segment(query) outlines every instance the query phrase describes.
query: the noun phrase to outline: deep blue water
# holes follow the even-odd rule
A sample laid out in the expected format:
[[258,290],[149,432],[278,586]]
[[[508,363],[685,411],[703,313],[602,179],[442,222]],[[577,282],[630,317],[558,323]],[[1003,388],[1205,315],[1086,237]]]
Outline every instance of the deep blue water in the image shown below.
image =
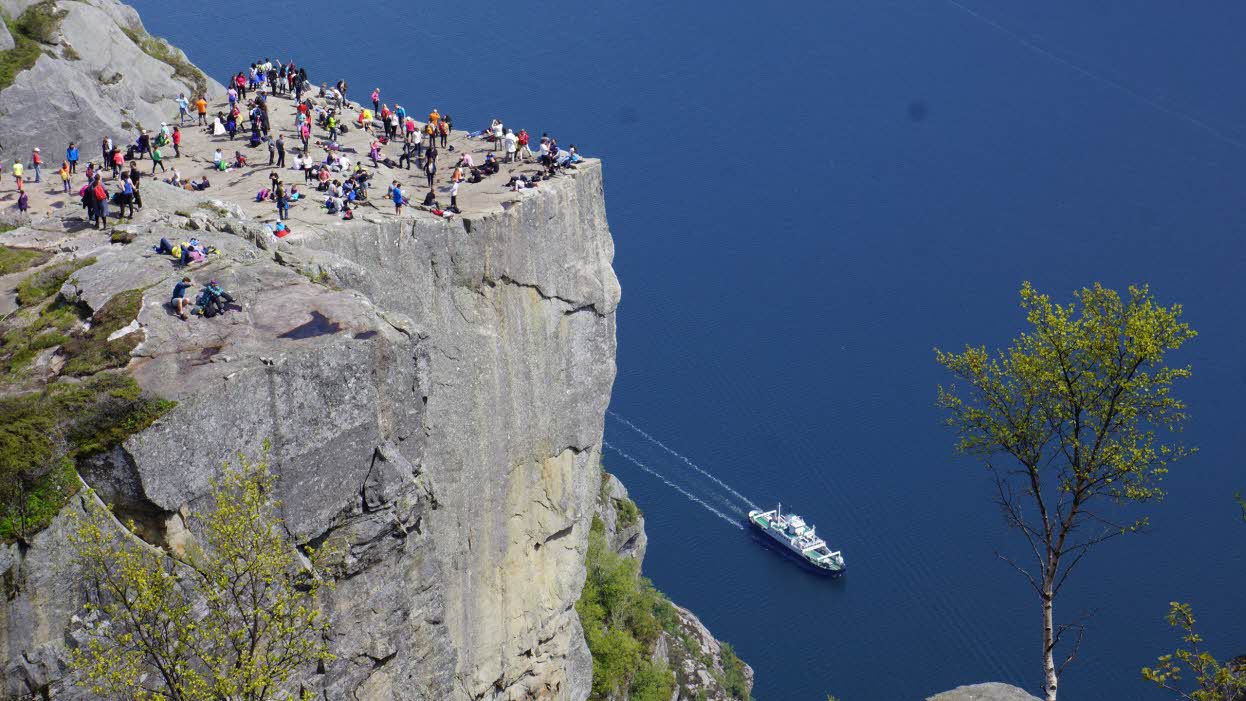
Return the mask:
[[[1246,5],[1230,0],[1172,3],[981,0],[750,3],[549,1],[526,4],[269,2],[256,14],[234,3],[133,0],[152,31],[169,37],[218,78],[262,54],[295,59],[319,82],[347,78],[357,99],[377,85],[416,113],[436,105],[461,127],[483,125],[494,115],[605,159],[608,205],[625,299],[619,311],[619,372],[612,408],[757,503],[779,500],[807,514],[848,558],[850,573],[835,583],[804,574],[738,529],[615,453],[606,456],[647,514],[651,544],[645,569],[660,588],[695,611],[757,669],[756,695],[765,701],[821,701],[829,691],[846,701],[911,701],[962,683],[1002,679],[1035,690],[1040,683],[1037,601],[993,552],[1009,545],[982,468],[955,455],[932,400],[940,375],[931,347],[1005,343],[1022,327],[1016,292],[1024,279],[1062,298],[1082,284],[1150,282],[1161,301],[1182,303],[1200,337],[1178,356],[1196,371],[1183,390],[1193,419],[1185,436],[1203,452],[1172,472],[1169,500],[1151,508],[1153,532],[1107,544],[1088,560],[1058,606],[1065,615],[1095,609],[1082,655],[1062,679],[1062,699],[1163,699],[1141,682],[1137,671],[1174,642],[1162,616],[1174,597],[1194,602],[1214,650],[1246,653],[1245,558],[1231,494],[1245,487],[1242,395],[1246,379],[1243,261],[1246,95],[1241,89]],[[742,503],[681,460],[610,418],[607,440],[697,498],[736,520]]]

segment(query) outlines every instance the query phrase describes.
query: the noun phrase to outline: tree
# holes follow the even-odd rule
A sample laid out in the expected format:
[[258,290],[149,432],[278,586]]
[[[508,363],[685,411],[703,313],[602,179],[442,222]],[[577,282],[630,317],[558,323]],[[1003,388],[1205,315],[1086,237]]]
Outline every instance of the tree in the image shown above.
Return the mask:
[[224,476],[213,484],[213,507],[208,514],[195,517],[203,522],[202,545],[192,544],[181,557],[139,540],[132,525],[122,530],[108,511],[91,503],[72,537],[77,559],[93,596],[87,605],[88,639],[72,652],[71,666],[80,684],[99,696],[122,699],[189,701],[262,701],[296,696],[294,673],[332,660],[325,641],[328,627],[315,602],[323,584],[310,560],[303,560],[285,540],[272,495],[273,478],[264,461],[254,464],[240,457],[238,468],[226,467]]
[[[1189,647],[1179,647],[1172,653],[1160,656],[1156,668],[1144,667],[1141,671],[1143,678],[1171,692],[1184,701],[1240,701],[1246,698],[1246,658],[1240,658],[1223,664],[1210,653],[1200,648],[1204,638],[1197,632],[1192,608],[1188,603],[1170,602],[1170,610],[1166,618],[1170,625],[1183,631],[1182,642]],[[1183,665],[1193,674],[1194,687],[1187,691],[1185,673]],[[1246,522],[1246,503],[1239,493],[1236,499],[1243,512],[1242,517]]]
[[[1158,306],[1147,287],[1130,287],[1127,299],[1099,285],[1076,292],[1074,302],[1060,306],[1025,282],[1021,290],[1021,302],[1029,327],[1006,350],[990,353],[983,347],[966,347],[962,353],[935,351],[937,360],[964,386],[938,387],[938,405],[948,411],[947,423],[958,433],[957,450],[981,458],[993,476],[998,503],[1008,526],[1019,531],[1028,547],[1024,562],[999,554],[1026,578],[1041,602],[1044,687],[1047,701],[1056,700],[1059,675],[1076,656],[1084,629],[1081,624],[1054,624],[1054,601],[1073,570],[1096,545],[1146,526],[1146,517],[1124,522],[1113,515],[1129,505],[1163,498],[1159,484],[1171,464],[1192,452],[1175,437],[1185,421],[1185,405],[1171,393],[1176,382],[1190,376],[1190,368],[1166,366],[1165,357],[1196,335],[1181,319],[1182,308]],[[1062,663],[1057,666],[1054,652],[1070,632],[1076,637]]]

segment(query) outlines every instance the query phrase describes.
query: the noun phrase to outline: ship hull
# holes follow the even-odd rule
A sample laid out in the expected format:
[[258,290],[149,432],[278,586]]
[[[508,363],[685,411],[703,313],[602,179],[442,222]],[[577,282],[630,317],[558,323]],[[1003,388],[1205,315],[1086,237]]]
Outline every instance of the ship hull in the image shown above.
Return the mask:
[[789,547],[768,529],[750,518],[748,520],[752,531],[759,536],[765,547],[770,550],[775,551],[799,564],[806,570],[826,577],[835,578],[845,574],[846,568],[834,569],[828,569],[817,566]]

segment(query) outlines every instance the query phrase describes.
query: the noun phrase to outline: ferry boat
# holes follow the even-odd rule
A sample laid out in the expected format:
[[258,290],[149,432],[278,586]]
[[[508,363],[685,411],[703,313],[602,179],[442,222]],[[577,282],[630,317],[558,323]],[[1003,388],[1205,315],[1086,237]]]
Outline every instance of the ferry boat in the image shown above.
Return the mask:
[[841,575],[845,570],[845,561],[840,551],[831,551],[823,540],[816,535],[816,528],[806,523],[803,518],[795,514],[785,515],[781,513],[781,504],[771,511],[751,510],[748,516],[751,525],[780,544],[790,552],[808,564],[820,571],[833,575]]

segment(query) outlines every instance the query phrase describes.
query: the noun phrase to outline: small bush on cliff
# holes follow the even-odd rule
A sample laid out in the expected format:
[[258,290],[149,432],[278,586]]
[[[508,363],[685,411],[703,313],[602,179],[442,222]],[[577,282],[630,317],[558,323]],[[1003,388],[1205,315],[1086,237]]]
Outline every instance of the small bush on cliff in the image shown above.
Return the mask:
[[639,520],[641,515],[641,511],[634,501],[625,497],[617,502],[618,524],[620,528],[627,528],[636,524]]
[[14,30],[22,35],[42,44],[54,45],[57,41],[61,23],[68,11],[57,8],[54,0],[43,0],[27,8],[12,25]]
[[671,604],[639,573],[636,561],[616,555],[607,547],[604,524],[594,516],[586,559],[586,581],[577,608],[593,660],[593,682],[591,699],[602,701],[624,695],[632,701],[669,701],[675,686],[674,674],[664,665],[652,662],[648,657],[663,628],[662,621],[672,618]]
[[213,509],[194,520],[203,524],[202,541],[177,557],[142,541],[132,530],[125,533],[107,511],[90,505],[71,540],[89,588],[98,594],[88,605],[88,641],[72,651],[71,667],[78,684],[99,697],[229,701],[310,698],[296,677],[332,660],[326,641],[330,629],[316,602],[323,583],[314,566],[306,568],[288,541],[272,495],[274,480],[264,460],[256,464],[242,460],[213,485]]
[[0,399],[0,540],[10,542],[17,540],[26,541],[44,527],[78,489],[75,461],[113,448],[135,433],[144,429],[174,404],[144,395],[130,377],[116,374],[101,374],[84,382],[52,384],[42,391]]

